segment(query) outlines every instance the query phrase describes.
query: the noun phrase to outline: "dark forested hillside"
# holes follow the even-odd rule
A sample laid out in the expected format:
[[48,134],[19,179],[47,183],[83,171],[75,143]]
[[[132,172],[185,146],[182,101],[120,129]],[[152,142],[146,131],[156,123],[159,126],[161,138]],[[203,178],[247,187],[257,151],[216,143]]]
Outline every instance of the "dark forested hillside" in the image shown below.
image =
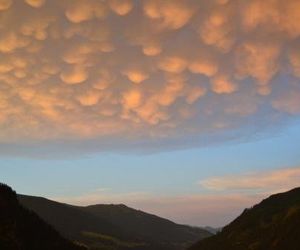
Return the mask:
[[0,249],[3,250],[72,250],[81,250],[85,249],[65,239],[49,225],[47,224],[34,213],[28,210],[19,204],[16,194],[11,188],[3,184],[0,184]]
[[190,248],[189,250],[243,250],[247,249],[252,250],[264,250],[268,249],[277,250],[300,250],[300,187],[287,192],[273,195],[263,201],[257,205],[250,209],[246,209],[240,216],[227,226],[218,234],[209,238],[202,240]]
[[19,195],[19,199],[22,204],[28,208],[34,211],[50,224],[54,226],[61,234],[70,239],[81,242],[89,246],[93,249],[112,249],[149,250],[181,250],[203,238],[210,236],[212,234],[200,228],[195,228],[183,225],[179,225],[165,219],[130,208],[124,205],[99,205],[83,207],[72,206],[56,202],[43,198],[29,196]]

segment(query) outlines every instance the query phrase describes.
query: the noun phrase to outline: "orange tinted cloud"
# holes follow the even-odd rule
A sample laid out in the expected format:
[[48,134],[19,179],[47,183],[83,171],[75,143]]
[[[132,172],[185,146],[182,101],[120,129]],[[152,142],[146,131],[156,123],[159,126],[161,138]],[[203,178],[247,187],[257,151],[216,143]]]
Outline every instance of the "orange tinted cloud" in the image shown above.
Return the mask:
[[126,75],[130,81],[134,82],[132,83],[137,83],[137,84],[142,82],[148,78],[149,76],[145,73],[137,69],[131,69],[133,70],[128,70],[124,72],[124,75]]
[[152,19],[156,20],[164,27],[174,29],[178,29],[182,27],[188,23],[192,16],[194,12],[193,5],[190,5],[188,1],[168,0],[150,0],[144,2],[144,11],[146,16]]
[[78,67],[74,67],[64,72],[62,72],[60,76],[62,81],[68,84],[75,84],[84,82],[88,77],[88,75],[85,69],[83,68]]
[[7,10],[12,5],[13,1],[11,0],[0,0],[0,11],[5,10]]
[[277,72],[279,68],[278,65],[278,57],[280,52],[280,48],[275,43],[275,45],[271,43],[266,45],[266,42],[256,43],[249,42],[241,45],[241,46],[236,52],[237,56],[236,58],[237,70],[237,74],[242,77],[250,76],[256,79],[258,84],[267,84],[271,79]]
[[101,93],[95,90],[93,91],[89,91],[85,93],[80,94],[78,97],[79,102],[84,106],[92,106],[97,104],[101,96]]
[[142,99],[142,97],[141,93],[137,90],[130,90],[130,91],[124,94],[124,107],[128,108],[129,109],[138,107],[141,103]]
[[102,2],[98,1],[89,0],[89,1],[80,0],[70,1],[67,7],[67,9],[65,13],[66,16],[71,22],[76,23],[81,23],[81,22],[90,20],[94,18],[102,18],[106,15],[107,7],[106,5],[102,4]]
[[196,60],[191,62],[189,66],[189,70],[193,73],[198,74],[202,74],[207,76],[210,77],[217,73],[218,69],[218,67],[215,63],[208,61],[203,61],[200,59],[201,60]]
[[33,7],[38,8],[44,5],[46,1],[47,0],[25,0],[26,3]]
[[14,51],[19,48],[25,47],[29,44],[29,40],[26,37],[20,36],[13,32],[2,33],[0,40],[0,52],[5,53],[10,53]]
[[178,57],[165,57],[167,58],[163,58],[159,63],[159,68],[164,71],[174,73],[180,73],[185,70],[185,69],[187,65],[187,61],[186,63],[185,59]]
[[286,169],[282,169],[260,172],[230,176],[224,176],[211,178],[204,180],[200,181],[200,185],[206,189],[224,191],[232,191],[239,192],[246,191],[250,192],[254,190],[263,193],[274,193],[288,190],[293,188],[299,184],[300,178],[300,168],[288,168]]
[[161,53],[161,48],[159,46],[151,45],[146,45],[145,47],[144,45],[143,52],[144,54],[148,56],[155,56]]
[[140,2],[129,0],[73,0],[60,1],[56,0],[0,0],[1,19],[0,24],[0,94],[1,98],[0,143],[12,141],[23,142],[33,138],[35,142],[63,140],[71,138],[80,140],[93,137],[102,144],[102,136],[110,136],[113,141],[128,140],[129,144],[152,138],[152,142],[162,140],[168,145],[168,140],[176,138],[180,141],[192,135],[198,137],[224,133],[224,139],[227,133],[237,128],[241,130],[257,126],[263,118],[260,111],[268,107],[270,114],[282,118],[299,115],[298,88],[300,74],[299,47],[300,25],[298,0],[235,1],[161,0],[145,0]]
[[212,89],[215,93],[222,94],[229,94],[237,90],[237,88],[236,84],[231,81],[227,76],[221,75],[212,79]]
[[112,0],[108,2],[112,10],[119,15],[124,16],[122,15],[127,15],[132,9],[133,8],[133,4],[131,0]]

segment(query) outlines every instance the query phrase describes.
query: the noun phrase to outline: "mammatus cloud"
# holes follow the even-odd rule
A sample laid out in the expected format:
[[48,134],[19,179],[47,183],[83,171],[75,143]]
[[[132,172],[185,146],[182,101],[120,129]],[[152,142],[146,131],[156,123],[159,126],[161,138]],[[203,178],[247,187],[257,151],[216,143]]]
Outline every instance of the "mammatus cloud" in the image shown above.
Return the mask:
[[114,145],[121,148],[140,147],[146,143],[151,148],[161,144],[164,149],[174,145],[189,144],[190,138],[204,142],[211,135],[216,142],[230,139],[232,131],[239,131],[238,136],[256,131],[260,124],[269,124],[269,128],[291,117],[300,115],[300,2],[296,0],[253,0],[249,1],[215,0],[211,1],[193,0],[51,0],[0,0],[0,148],[25,148],[39,145],[62,145],[70,149],[74,144],[77,149],[82,145],[93,145],[94,150],[114,150]]
[[176,221],[180,223],[202,226],[206,225],[217,226],[224,226],[239,215],[244,209],[250,207],[271,195],[280,192],[285,192],[300,185],[300,168],[284,168],[275,170],[262,171],[248,174],[214,177],[202,180],[199,183],[202,190],[194,194],[163,195],[146,192],[114,193],[112,189],[99,189],[78,196],[62,197],[53,197],[54,200],[79,205],[87,205],[101,203],[121,203],[159,215]]

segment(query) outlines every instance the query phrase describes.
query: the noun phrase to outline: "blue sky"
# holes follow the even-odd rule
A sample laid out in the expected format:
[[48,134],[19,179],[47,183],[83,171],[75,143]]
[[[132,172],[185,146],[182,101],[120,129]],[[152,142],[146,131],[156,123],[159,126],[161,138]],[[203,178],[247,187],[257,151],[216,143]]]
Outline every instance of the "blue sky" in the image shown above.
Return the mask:
[[45,160],[30,158],[1,158],[1,172],[2,180],[12,185],[21,192],[36,195],[51,196],[69,193],[75,195],[79,192],[83,193],[98,188],[114,188],[116,192],[141,190],[146,191],[162,192],[169,194],[184,192],[200,192],[199,186],[195,185],[198,180],[217,175],[222,175],[234,173],[290,167],[296,167],[300,165],[299,153],[300,143],[300,122],[296,122],[278,132],[274,137],[262,138],[257,141],[234,143],[226,143],[221,145],[208,147],[149,154],[136,154],[102,153],[75,159]]

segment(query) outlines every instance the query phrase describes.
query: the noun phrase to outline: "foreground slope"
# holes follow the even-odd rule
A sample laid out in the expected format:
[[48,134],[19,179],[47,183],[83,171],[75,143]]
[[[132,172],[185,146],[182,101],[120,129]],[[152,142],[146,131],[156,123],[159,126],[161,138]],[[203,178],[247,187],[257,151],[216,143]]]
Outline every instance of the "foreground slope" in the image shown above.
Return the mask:
[[5,250],[79,250],[86,249],[76,245],[65,239],[49,225],[47,224],[34,213],[26,209],[19,204],[16,194],[11,188],[3,184],[0,184],[0,250]]
[[203,240],[193,246],[188,250],[243,250],[247,249],[252,250],[264,250],[268,249],[277,250],[300,250],[300,188],[296,188],[288,192],[273,195],[263,201],[257,205],[250,209],[246,209],[240,216],[227,226],[219,234]]
[[143,250],[181,250],[203,238],[211,236],[211,233],[199,228],[193,228],[188,226],[176,224],[168,220],[130,208],[124,205],[99,205],[84,207],[73,206],[56,202],[43,198],[29,196],[19,195],[19,199],[22,204],[28,208],[33,210],[46,221],[53,226],[62,234],[69,239],[78,241],[83,243],[94,249],[120,249]]

